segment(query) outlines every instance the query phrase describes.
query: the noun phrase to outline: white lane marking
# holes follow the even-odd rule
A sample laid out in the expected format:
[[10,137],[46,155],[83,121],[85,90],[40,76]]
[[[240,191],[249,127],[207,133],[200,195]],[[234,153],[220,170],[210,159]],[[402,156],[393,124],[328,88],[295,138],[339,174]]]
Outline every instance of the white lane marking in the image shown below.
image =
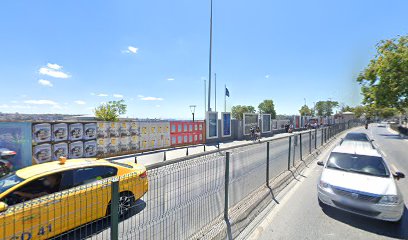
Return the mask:
[[384,157],[388,157],[387,156],[384,151],[380,150],[380,151]]

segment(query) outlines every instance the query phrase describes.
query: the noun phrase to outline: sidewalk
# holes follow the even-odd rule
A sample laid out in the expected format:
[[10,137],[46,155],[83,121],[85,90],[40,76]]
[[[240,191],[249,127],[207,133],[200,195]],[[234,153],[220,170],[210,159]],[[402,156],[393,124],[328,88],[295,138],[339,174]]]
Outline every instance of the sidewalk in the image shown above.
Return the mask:
[[[142,164],[146,166],[160,162],[163,162],[164,158],[164,155],[166,155],[166,160],[174,159],[186,156],[188,150],[188,155],[192,155],[204,152],[204,144],[199,146],[194,146],[178,149],[164,149],[160,151],[153,153],[148,152],[137,156],[137,162]],[[240,145],[251,142],[250,140],[237,140],[235,141],[222,143],[221,141],[219,145],[220,149],[235,146]],[[134,162],[134,156],[123,156],[125,157],[120,159],[114,158],[116,159],[112,161],[123,162],[130,162],[128,161]],[[270,140],[281,137],[292,135],[288,133],[280,133],[282,134],[277,134],[272,137],[262,138],[263,141]],[[205,145],[205,150],[208,151],[217,149],[216,145]]]

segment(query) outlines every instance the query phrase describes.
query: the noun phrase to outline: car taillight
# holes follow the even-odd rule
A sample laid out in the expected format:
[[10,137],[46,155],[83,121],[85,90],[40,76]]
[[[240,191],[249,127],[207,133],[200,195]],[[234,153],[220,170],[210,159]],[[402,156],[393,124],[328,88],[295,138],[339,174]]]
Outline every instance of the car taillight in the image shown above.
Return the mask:
[[147,176],[147,171],[145,171],[139,175],[141,179],[142,178],[146,178]]

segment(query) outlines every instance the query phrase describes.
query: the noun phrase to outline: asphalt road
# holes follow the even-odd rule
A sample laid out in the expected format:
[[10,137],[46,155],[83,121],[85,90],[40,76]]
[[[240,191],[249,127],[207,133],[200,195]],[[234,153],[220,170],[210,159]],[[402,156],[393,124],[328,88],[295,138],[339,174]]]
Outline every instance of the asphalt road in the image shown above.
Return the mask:
[[[250,235],[249,239],[342,239],[408,239],[408,211],[405,211],[403,218],[400,223],[390,223],[366,218],[331,208],[324,211],[318,206],[316,185],[322,170],[320,166],[312,164],[304,173],[300,181],[292,184],[289,191],[280,199],[280,203],[274,207],[256,229]],[[358,131],[368,132],[375,141],[375,143],[382,152],[388,162],[393,164],[401,171],[408,174],[408,140],[402,138],[395,132],[387,128],[379,127],[375,124],[371,124],[368,130],[361,128]],[[397,183],[404,197],[405,205],[408,205],[408,179],[402,179]],[[319,160],[327,160],[329,150],[321,154]]]

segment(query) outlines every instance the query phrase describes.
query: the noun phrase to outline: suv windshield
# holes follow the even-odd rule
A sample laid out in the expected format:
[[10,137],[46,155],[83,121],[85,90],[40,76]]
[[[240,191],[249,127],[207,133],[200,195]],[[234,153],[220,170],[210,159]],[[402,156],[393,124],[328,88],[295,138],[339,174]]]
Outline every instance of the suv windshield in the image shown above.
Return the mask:
[[369,139],[367,135],[363,133],[349,133],[345,136],[344,140],[357,141],[369,141]]
[[381,157],[371,156],[358,155],[354,154],[338,153],[332,153],[329,158],[327,165],[327,168],[335,169],[350,172],[354,172],[363,174],[376,176],[383,177],[388,177],[389,175],[388,169],[385,167],[385,163]]
[[2,193],[12,187],[24,181],[25,180],[19,177],[14,173],[11,173],[7,175],[0,178],[0,193]]

